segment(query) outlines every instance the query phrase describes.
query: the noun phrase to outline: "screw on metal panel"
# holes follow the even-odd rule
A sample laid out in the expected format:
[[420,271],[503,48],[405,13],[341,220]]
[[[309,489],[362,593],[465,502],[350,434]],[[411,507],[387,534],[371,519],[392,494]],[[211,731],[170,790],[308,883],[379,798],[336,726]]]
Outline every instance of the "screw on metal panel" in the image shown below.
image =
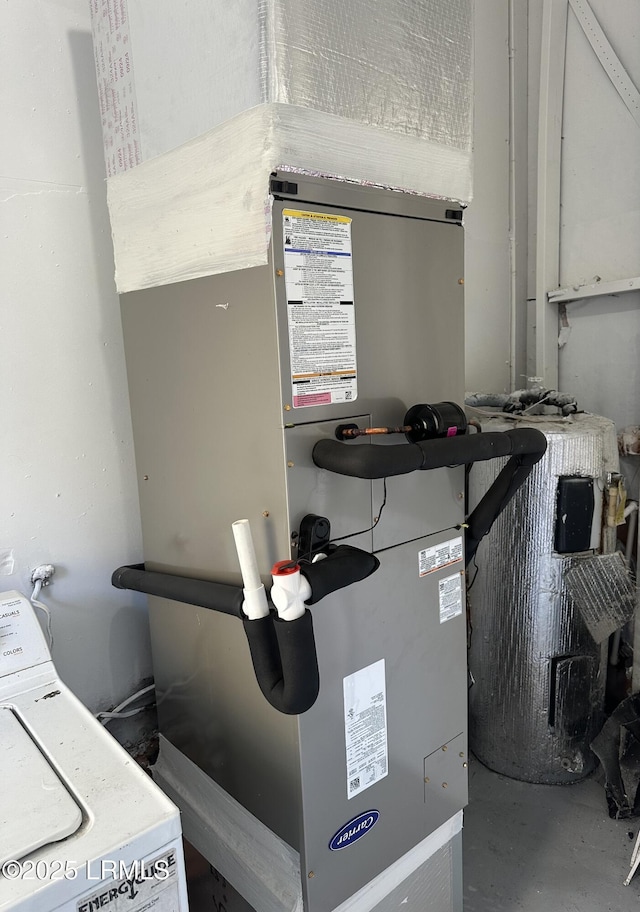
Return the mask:
[[312,871],[311,870],[308,874],[308,878],[310,879],[314,877],[315,875],[316,874]]
[[145,474],[144,476],[143,474],[143,480],[149,480],[149,476]]
[[268,510],[264,510],[262,514],[264,518],[269,517],[270,513]]
[[457,498],[460,500],[461,500],[465,497],[464,496],[463,492],[458,492],[457,494]]
[[423,778],[425,783],[429,783],[430,782],[430,778],[428,776]]
[[460,285],[464,285],[464,278],[459,278],[458,280],[458,284]]
[[285,404],[284,406],[284,410],[286,411],[290,411],[291,409],[291,405],[289,404]]
[[277,269],[276,271],[276,275],[280,277],[281,277],[284,275],[284,271],[280,269]]
[[448,747],[449,746],[446,745],[442,746],[442,751],[447,751]]
[[295,463],[292,461],[288,461],[287,463],[287,467],[291,468],[294,467]]
[[465,760],[465,762],[463,762],[463,768],[468,768],[468,764]]
[[448,787],[448,783],[444,782],[442,784],[442,788],[445,789]]
[[465,755],[464,752],[460,752],[459,755],[460,758],[464,758]]

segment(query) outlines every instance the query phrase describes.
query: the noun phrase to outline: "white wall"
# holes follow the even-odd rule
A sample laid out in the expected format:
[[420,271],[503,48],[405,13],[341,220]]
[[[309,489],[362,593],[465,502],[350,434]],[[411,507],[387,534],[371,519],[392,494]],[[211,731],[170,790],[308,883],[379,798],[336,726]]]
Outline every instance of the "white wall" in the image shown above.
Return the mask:
[[53,584],[42,594],[53,614],[54,660],[63,679],[93,710],[117,703],[151,673],[146,613],[142,599],[111,589],[109,576],[116,566],[141,557],[141,538],[118,301],[113,284],[113,265],[105,193],[103,157],[87,0],[9,0],[0,6],[1,61],[0,72],[3,124],[0,152],[0,233],[2,241],[2,282],[0,379],[3,444],[0,450],[1,506],[0,549],[13,549],[15,565],[11,576],[6,565],[0,566],[0,590],[16,588],[30,595],[30,569],[44,562],[57,566]]
[[[560,212],[559,287],[640,276],[640,130],[603,69],[578,22],[571,7],[568,11],[562,126]],[[610,417],[619,428],[640,422],[640,292],[588,298],[566,304],[564,344],[558,354],[559,388],[575,395],[581,408]],[[635,0],[588,0],[592,10],[622,64],[636,85],[640,87],[640,56],[637,52],[640,35],[640,7]],[[536,185],[540,47],[543,0],[529,0],[530,22],[530,194],[530,297],[535,297]],[[639,460],[630,459],[624,466],[634,496],[638,496]],[[533,319],[529,346],[530,370],[534,371]]]
[[[569,11],[563,125],[560,256],[560,287],[597,281],[609,281],[640,276],[640,128],[617,93],[588,42],[574,15]],[[560,353],[560,386],[578,395],[581,407],[609,416],[619,427],[640,422],[640,292],[586,299],[567,304],[568,342]],[[632,0],[618,0],[614,5],[603,0],[589,0],[594,13],[618,56],[636,85],[640,87],[640,5]]]
[[527,126],[528,122],[528,36],[527,5],[518,0],[481,0],[474,9],[474,198],[465,214],[465,245],[466,389],[499,392],[526,387],[528,218],[527,214],[528,174]]

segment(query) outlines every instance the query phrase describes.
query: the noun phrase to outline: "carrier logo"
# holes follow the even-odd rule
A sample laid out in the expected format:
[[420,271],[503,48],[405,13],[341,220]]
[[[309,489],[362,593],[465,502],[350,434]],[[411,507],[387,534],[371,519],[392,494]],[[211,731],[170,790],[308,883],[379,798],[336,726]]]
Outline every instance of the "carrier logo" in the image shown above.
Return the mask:
[[329,844],[330,851],[337,851],[347,847],[368,833],[378,821],[380,815],[377,810],[369,810],[359,815],[348,822],[336,832]]

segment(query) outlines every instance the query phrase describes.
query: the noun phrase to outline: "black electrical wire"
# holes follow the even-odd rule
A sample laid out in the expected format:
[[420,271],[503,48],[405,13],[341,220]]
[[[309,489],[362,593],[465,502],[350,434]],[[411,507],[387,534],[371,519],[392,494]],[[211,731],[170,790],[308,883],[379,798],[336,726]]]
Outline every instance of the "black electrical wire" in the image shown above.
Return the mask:
[[473,586],[477,578],[479,570],[476,559],[476,555],[474,554],[472,561],[475,568],[475,572],[473,578],[467,587],[467,592],[469,592]]
[[383,500],[377,515],[372,525],[366,529],[333,539],[328,543],[331,544],[343,541],[373,531],[380,521],[382,516],[383,511],[387,501],[387,480],[386,476],[383,480]]
[[384,508],[387,502],[387,479],[383,478],[383,500],[376,518],[371,526],[365,529],[332,539],[324,545],[316,549],[311,549],[304,555],[291,562],[291,568],[297,564],[310,564],[313,560],[314,551],[321,552],[330,545],[347,540],[372,531],[380,522]]

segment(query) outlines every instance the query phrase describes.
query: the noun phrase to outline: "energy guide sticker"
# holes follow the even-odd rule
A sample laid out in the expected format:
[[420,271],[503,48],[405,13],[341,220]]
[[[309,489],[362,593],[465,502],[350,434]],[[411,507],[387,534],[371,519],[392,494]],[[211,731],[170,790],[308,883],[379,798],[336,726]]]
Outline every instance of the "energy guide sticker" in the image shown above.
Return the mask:
[[343,679],[344,710],[347,776],[347,798],[351,799],[386,776],[388,772],[387,720],[386,703],[385,660],[380,660]]
[[341,215],[285,209],[283,213],[283,242],[293,408],[299,408],[353,401],[357,398],[357,366],[351,234],[351,219]]

